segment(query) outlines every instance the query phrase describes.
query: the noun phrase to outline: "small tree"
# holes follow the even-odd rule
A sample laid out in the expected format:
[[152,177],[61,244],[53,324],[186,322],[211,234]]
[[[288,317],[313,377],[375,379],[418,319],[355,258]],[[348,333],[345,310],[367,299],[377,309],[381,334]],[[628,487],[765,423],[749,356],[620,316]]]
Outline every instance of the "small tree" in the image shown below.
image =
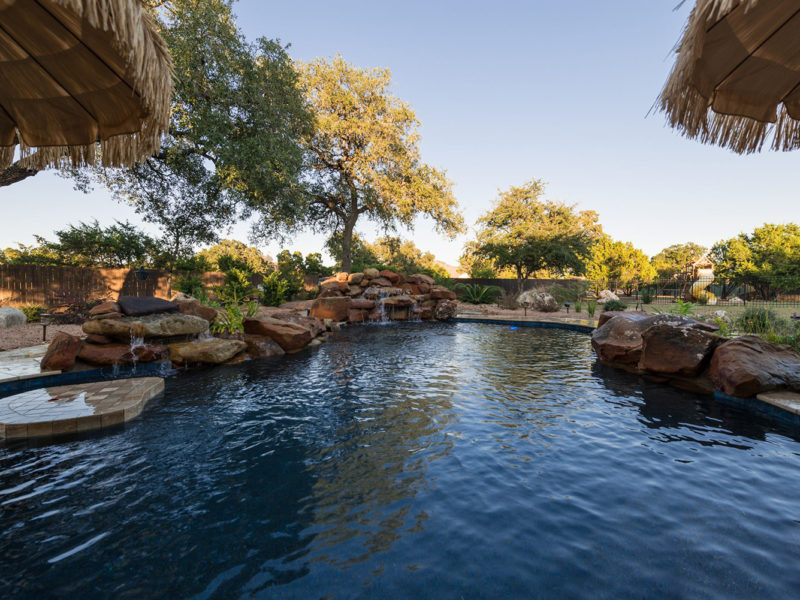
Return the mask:
[[634,288],[635,284],[652,282],[656,273],[645,253],[634,247],[632,243],[626,243],[612,240],[609,236],[604,235],[596,239],[592,246],[585,272],[588,279],[606,284],[605,282],[613,281],[624,288],[626,294],[630,295]]

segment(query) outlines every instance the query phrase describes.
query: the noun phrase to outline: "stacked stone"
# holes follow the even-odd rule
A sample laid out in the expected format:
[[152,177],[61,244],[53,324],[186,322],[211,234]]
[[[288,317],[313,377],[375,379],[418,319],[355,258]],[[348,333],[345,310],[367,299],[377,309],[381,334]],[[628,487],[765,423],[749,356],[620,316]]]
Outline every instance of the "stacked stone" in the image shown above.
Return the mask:
[[404,275],[388,270],[367,269],[363,272],[353,273],[340,273],[321,282],[319,298],[311,305],[310,316],[340,322],[351,322],[355,323],[388,320],[443,320],[456,315],[455,292],[435,284],[434,279],[425,274]]

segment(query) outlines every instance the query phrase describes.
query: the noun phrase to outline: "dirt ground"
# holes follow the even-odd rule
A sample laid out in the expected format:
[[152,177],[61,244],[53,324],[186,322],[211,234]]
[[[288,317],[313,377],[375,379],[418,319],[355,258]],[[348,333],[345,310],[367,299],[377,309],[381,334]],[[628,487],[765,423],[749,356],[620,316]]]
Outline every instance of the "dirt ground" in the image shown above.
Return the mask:
[[581,319],[590,320],[595,319],[600,315],[600,310],[597,310],[593,318],[587,312],[584,305],[582,313],[576,313],[573,309],[568,312],[564,309],[554,312],[541,312],[528,309],[527,312],[522,308],[512,309],[507,309],[495,304],[476,305],[458,301],[458,314],[461,316],[477,316],[484,315],[489,316],[506,317],[510,319],[522,318],[551,320],[554,319]]
[[83,337],[84,335],[80,325],[47,325],[47,342],[42,342],[42,326],[37,323],[29,323],[7,328],[0,328],[0,351],[33,346],[39,345],[50,342],[57,331],[62,331],[72,335]]

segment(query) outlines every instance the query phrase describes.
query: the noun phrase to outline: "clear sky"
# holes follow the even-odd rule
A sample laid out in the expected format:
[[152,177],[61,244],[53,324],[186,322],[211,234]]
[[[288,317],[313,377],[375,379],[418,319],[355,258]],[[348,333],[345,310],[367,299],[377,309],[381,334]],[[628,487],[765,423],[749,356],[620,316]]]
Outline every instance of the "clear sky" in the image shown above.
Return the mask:
[[[547,197],[597,211],[605,231],[616,239],[632,242],[651,256],[672,243],[693,241],[707,245],[767,222],[800,221],[795,179],[800,165],[796,152],[742,156],[687,140],[665,126],[662,114],[646,116],[673,65],[672,49],[679,38],[692,2],[674,11],[677,0],[548,0],[492,1],[443,0],[369,1],[241,0],[234,6],[240,27],[250,40],[263,35],[291,44],[290,54],[301,61],[341,53],[347,61],[365,67],[390,67],[395,94],[412,105],[421,123],[423,160],[447,171],[469,226],[488,209],[498,190],[536,177],[548,182]],[[46,172],[24,182],[0,189],[0,247],[32,242],[34,233],[47,236],[56,228],[94,218],[107,225],[117,219],[140,223],[139,217],[100,190],[88,196],[71,190],[71,182]],[[421,219],[414,231],[402,234],[447,262],[456,264],[465,236],[451,242],[436,235],[429,224]],[[322,250],[323,236],[300,235],[287,247],[305,252]],[[239,225],[230,233],[245,241],[248,226]],[[377,232],[362,223],[357,228],[371,239]],[[277,244],[259,244],[263,251],[278,252]]]

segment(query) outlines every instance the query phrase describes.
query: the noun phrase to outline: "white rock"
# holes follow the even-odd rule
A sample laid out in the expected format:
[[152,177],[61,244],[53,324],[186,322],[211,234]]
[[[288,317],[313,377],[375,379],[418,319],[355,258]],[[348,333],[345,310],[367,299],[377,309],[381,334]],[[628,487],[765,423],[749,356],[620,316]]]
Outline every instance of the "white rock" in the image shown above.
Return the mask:
[[609,301],[613,300],[618,301],[619,297],[615,294],[609,290],[602,290],[598,295],[598,304],[604,304]]
[[555,312],[559,310],[559,305],[555,298],[550,294],[545,292],[540,292],[533,290],[528,290],[519,295],[517,299],[518,304],[536,311],[545,312]]
[[2,307],[0,310],[0,328],[6,328],[24,324],[28,321],[24,313],[18,309],[11,307]]

